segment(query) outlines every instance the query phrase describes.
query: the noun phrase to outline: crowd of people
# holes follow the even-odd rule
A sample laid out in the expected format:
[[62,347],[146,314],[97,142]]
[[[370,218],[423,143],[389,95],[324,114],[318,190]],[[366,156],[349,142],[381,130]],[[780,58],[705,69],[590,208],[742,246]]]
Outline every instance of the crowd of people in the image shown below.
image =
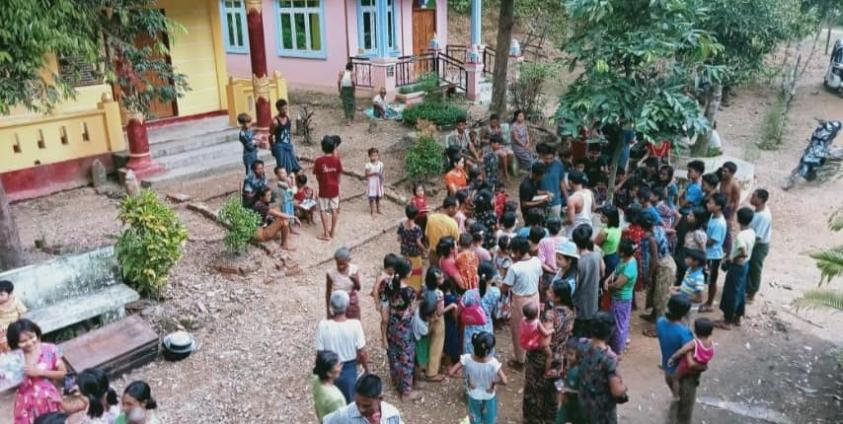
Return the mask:
[[[713,330],[739,327],[747,305],[759,291],[764,260],[769,250],[772,223],[766,189],[756,189],[749,197],[749,206],[742,206],[736,164],[729,162],[706,174],[704,161],[689,161],[686,181],[676,179],[669,142],[639,142],[633,129],[626,131],[619,161],[612,164],[612,147],[606,142],[591,142],[598,130],[556,145],[534,142],[520,110],[508,126],[492,115],[484,128],[470,130],[464,120],[444,139],[446,170],[442,181],[446,196],[439,207],[430,207],[424,184],[416,184],[397,230],[398,252],[387,254],[371,294],[381,325],[381,343],[389,362],[389,379],[401,400],[418,400],[417,382],[441,382],[449,376],[460,376],[465,382],[468,418],[471,423],[497,423],[496,387],[508,383],[510,373],[524,373],[522,414],[525,423],[617,423],[617,405],[629,400],[620,369],[621,359],[635,347],[629,335],[634,311],[639,310],[645,336],[658,338],[667,390],[674,396],[673,422],[690,422],[700,375],[715,355]],[[318,419],[324,422],[387,422],[402,422],[395,407],[382,401],[382,382],[371,370],[359,312],[360,277],[347,248],[335,253],[336,267],[327,272],[326,297],[328,316],[317,328],[313,392]],[[524,175],[512,200],[505,184],[518,174]],[[499,337],[511,337],[512,352],[503,352],[496,347]],[[718,286],[722,287],[719,305],[723,318],[712,317]]]

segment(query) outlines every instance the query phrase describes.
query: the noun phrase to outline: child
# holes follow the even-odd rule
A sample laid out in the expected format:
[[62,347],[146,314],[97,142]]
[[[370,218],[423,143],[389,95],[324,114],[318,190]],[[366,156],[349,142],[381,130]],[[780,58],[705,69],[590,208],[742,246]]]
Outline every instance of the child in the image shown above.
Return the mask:
[[436,302],[430,303],[426,299],[422,299],[415,311],[413,316],[411,329],[415,340],[415,360],[417,365],[414,370],[416,374],[413,378],[420,379],[422,372],[428,368],[430,351],[430,325],[435,314],[436,310]]
[[454,376],[460,369],[464,369],[466,389],[468,396],[468,404],[469,420],[471,424],[497,423],[497,403],[495,389],[499,379],[500,384],[507,384],[507,377],[502,369],[502,365],[492,354],[495,344],[495,338],[493,334],[484,331],[476,334],[471,338],[474,354],[463,354],[460,359],[449,371],[449,376]]
[[20,349],[23,354],[25,365],[25,377],[18,389],[14,406],[14,423],[31,423],[35,417],[49,413],[62,411],[62,398],[54,382],[61,382],[66,375],[67,370],[58,347],[52,344],[41,342],[42,331],[38,325],[27,319],[21,319],[9,325],[7,332],[7,340],[12,350]]
[[[493,134],[490,138],[490,151],[484,158],[484,163],[487,167],[487,172],[491,172],[497,180],[497,176],[500,171],[502,171],[503,179],[508,180],[510,176],[509,170],[509,166],[512,161],[511,158],[511,150],[504,146],[502,137],[497,134]],[[489,168],[493,162],[499,169],[491,170]],[[488,158],[489,155],[494,156],[493,158]]]
[[497,183],[494,185],[495,193],[493,199],[493,208],[496,216],[499,221],[501,220],[505,212],[505,208],[508,201],[508,196],[506,192],[506,188],[502,183]]
[[723,217],[722,210],[726,203],[726,197],[721,193],[715,193],[708,200],[706,206],[708,211],[711,215],[706,228],[707,243],[706,254],[708,274],[708,297],[706,303],[700,307],[699,312],[702,313],[713,311],[713,303],[715,299],[717,291],[717,282],[719,275],[720,264],[724,256],[723,244],[725,239],[727,228],[727,224],[725,218]]
[[370,211],[370,215],[374,216],[375,210],[378,214],[382,214],[380,207],[380,200],[384,194],[384,164],[380,161],[378,149],[373,147],[368,150],[369,161],[365,166],[365,175],[367,179],[367,188],[366,193],[369,201]]
[[314,222],[313,216],[314,208],[316,205],[315,195],[312,189],[307,185],[308,179],[304,173],[299,173],[295,178],[296,192],[293,199],[296,216],[303,221],[305,221],[312,225]]
[[[339,157],[334,154],[339,136],[324,136],[321,142],[321,147],[324,155],[316,159],[314,163],[313,172],[317,178],[318,186],[318,199],[323,232],[317,238],[323,241],[329,241],[334,238],[340,210],[340,182],[343,168]],[[330,214],[330,227],[327,225]]]
[[383,348],[387,348],[387,325],[389,317],[389,301],[386,289],[394,277],[396,264],[401,258],[394,254],[390,253],[385,256],[383,262],[383,269],[380,275],[374,284],[371,294],[377,306],[381,319],[381,335]]
[[519,343],[526,352],[540,350],[545,354],[546,361],[545,366],[545,372],[547,376],[551,376],[552,361],[553,357],[550,347],[550,338],[553,334],[552,326],[548,323],[545,327],[545,321],[539,319],[539,306],[533,302],[528,302],[522,308],[523,317],[520,326],[520,332]]
[[154,412],[157,407],[157,402],[152,396],[150,387],[146,382],[138,380],[131,383],[125,389],[121,399],[121,405],[122,413],[115,422],[115,424],[159,424],[160,422]]
[[691,249],[686,251],[684,258],[685,268],[684,276],[680,285],[671,287],[671,294],[680,294],[686,296],[689,301],[693,304],[700,304],[703,300],[702,293],[706,285],[705,276],[705,251],[695,249]]
[[480,144],[478,140],[478,135],[476,130],[469,130],[468,156],[470,161],[475,163],[479,161],[483,157],[481,152],[482,152]]
[[564,237],[559,235],[562,228],[562,219],[556,216],[550,216],[546,222],[546,228],[548,233],[548,237],[543,237],[545,231],[542,231],[542,237],[538,242],[538,257],[542,262],[542,267],[545,274],[544,279],[550,279],[557,270],[556,257],[555,253],[557,248],[564,242],[568,240]]
[[421,293],[422,263],[422,253],[426,250],[422,240],[423,234],[421,228],[415,222],[418,214],[418,210],[414,205],[410,204],[405,207],[405,215],[407,219],[398,227],[397,232],[401,255],[410,261],[412,269],[410,278],[408,280],[408,285],[416,290],[417,295]]
[[471,226],[470,233],[473,239],[471,249],[481,262],[488,261],[492,260],[491,252],[483,246],[483,244],[486,238],[485,236],[486,228],[482,223],[476,223]]
[[683,376],[697,373],[696,369],[707,366],[715,354],[715,347],[711,337],[714,325],[708,318],[697,318],[694,323],[694,337],[692,341],[688,342],[669,357],[668,364],[669,367],[677,366],[676,371],[671,377],[673,395],[675,399],[679,399],[679,383]]
[[240,123],[239,140],[243,148],[243,162],[246,169],[246,174],[248,174],[252,168],[252,164],[258,159],[258,146],[255,140],[253,131],[249,128],[252,121],[251,116],[245,113],[240,113],[237,118],[239,125]]
[[413,196],[409,199],[408,204],[411,204],[415,206],[419,212],[416,219],[416,223],[421,227],[423,231],[425,230],[427,217],[430,211],[428,205],[424,185],[420,182],[416,182],[413,187]]
[[653,202],[653,194],[651,189],[645,186],[638,189],[637,195],[638,203],[642,206],[642,215],[652,218],[656,225],[663,225],[658,211]]
[[484,178],[492,187],[497,186],[499,182],[500,167],[499,158],[495,151],[495,147],[500,148],[500,143],[489,146],[484,146],[482,153],[482,159]]
[[14,286],[12,282],[4,280],[0,280],[0,354],[10,351],[6,338],[6,329],[12,323],[21,319],[27,311],[26,306],[13,294],[14,290]]
[[497,231],[496,235],[496,239],[500,241],[500,238],[505,236],[511,239],[516,236],[517,216],[515,212],[507,212],[502,215],[501,221],[501,228]]
[[604,289],[610,292],[612,298],[611,309],[615,324],[615,328],[609,341],[609,345],[619,358],[624,353],[629,332],[629,326],[634,287],[637,279],[638,269],[635,257],[635,246],[630,240],[622,240],[619,244],[618,250],[620,261],[614,273],[605,279]]
[[703,195],[701,183],[701,177],[705,170],[705,163],[699,160],[693,160],[686,165],[688,169],[687,174],[688,183],[679,198],[679,203],[680,211],[684,216],[694,207],[703,206]]
[[[692,306],[685,295],[672,295],[667,304],[667,312],[664,317],[660,317],[657,322],[656,329],[662,359],[660,367],[664,370],[666,382],[672,393],[674,389],[673,378],[677,367],[675,363],[671,364],[669,360],[675,353],[688,343],[693,341],[693,337],[689,328],[685,325],[684,320]],[[680,398],[678,412],[679,417],[670,416],[670,422],[677,422],[690,423],[696,393],[697,379],[688,377],[678,378],[679,384],[678,397]]]
[[751,304],[760,288],[763,265],[769,251],[769,247],[772,229],[772,217],[767,204],[769,197],[769,192],[764,189],[757,189],[752,195],[750,199],[750,204],[755,208],[755,212],[751,225],[756,234],[756,242],[750,258],[748,279],[747,286],[747,303]]
[[564,379],[559,395],[559,401],[560,407],[556,417],[556,423],[579,423],[583,420],[578,399],[579,379],[579,353],[581,346],[581,340],[571,337],[566,343],[565,348],[565,362],[566,360]]
[[676,224],[681,217],[677,210],[666,200],[666,192],[664,188],[660,187],[652,191],[651,202],[654,206],[658,214],[663,227],[668,234],[671,244],[670,244],[672,251],[675,247],[675,228]]
[[464,290],[469,290],[477,287],[479,283],[478,268],[480,263],[479,259],[472,249],[473,238],[469,233],[464,233],[460,236],[459,243],[459,251],[455,259],[457,269],[462,279]]
[[677,207],[678,197],[678,187],[674,178],[674,170],[672,166],[668,165],[663,165],[659,170],[659,187],[664,190],[666,201],[670,207],[675,209]]
[[726,277],[720,303],[720,308],[724,314],[724,319],[716,323],[718,328],[729,329],[733,326],[740,326],[740,321],[745,312],[745,306],[746,288],[749,263],[756,239],[756,234],[750,226],[753,219],[754,213],[751,208],[745,207],[737,211],[737,220],[741,231],[734,237],[733,246],[725,263]]
[[[277,186],[273,193],[274,197],[278,202],[280,210],[287,215],[294,216],[295,210],[294,196],[296,191],[294,187],[294,178],[288,174],[285,168],[276,166],[274,170],[277,181]],[[291,234],[297,234],[294,230],[293,232],[291,226]]]
[[447,312],[444,314],[445,318],[445,338],[443,350],[443,362],[451,364],[458,363],[463,348],[462,341],[462,332],[460,331],[459,316],[459,297],[456,292],[456,288],[451,278],[445,277],[443,272],[443,277],[439,281],[439,288],[443,293],[444,307]]

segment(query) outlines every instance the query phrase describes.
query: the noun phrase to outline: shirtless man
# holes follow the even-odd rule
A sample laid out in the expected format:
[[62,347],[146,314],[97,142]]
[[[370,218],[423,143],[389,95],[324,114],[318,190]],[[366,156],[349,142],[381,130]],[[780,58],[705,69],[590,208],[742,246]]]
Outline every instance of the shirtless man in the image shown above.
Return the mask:
[[727,222],[727,234],[724,240],[724,249],[726,253],[730,252],[732,244],[731,239],[732,234],[736,234],[738,230],[736,218],[736,212],[740,206],[741,190],[739,185],[734,177],[737,170],[737,165],[733,162],[727,160],[718,171],[718,175],[720,179],[720,192],[726,196],[727,200],[727,204],[723,211],[724,217]]
[[584,187],[586,180],[585,175],[581,172],[577,171],[569,172],[568,180],[574,192],[568,197],[565,223],[568,227],[569,238],[575,228],[584,224],[592,228],[592,215],[594,203],[593,193]]

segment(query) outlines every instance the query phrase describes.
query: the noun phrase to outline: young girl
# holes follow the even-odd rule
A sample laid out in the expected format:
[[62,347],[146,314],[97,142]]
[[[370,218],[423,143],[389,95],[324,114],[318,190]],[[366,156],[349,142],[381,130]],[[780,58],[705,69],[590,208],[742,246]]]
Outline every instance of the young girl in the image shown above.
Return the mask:
[[[502,236],[498,239],[497,248],[493,260],[498,273],[498,277],[497,281],[501,281],[506,275],[512,263],[510,245],[511,240],[509,236]],[[510,313],[509,309],[510,301],[510,291],[502,292],[495,311],[494,323],[496,328],[500,328],[504,322],[508,322],[510,318]]]
[[[291,216],[294,216],[295,209],[294,204],[294,197],[296,193],[294,176],[288,174],[285,168],[276,166],[275,171],[277,182],[277,187],[273,193],[278,201],[279,209],[284,213]],[[292,230],[291,233],[295,234]]]
[[405,215],[407,219],[398,227],[397,231],[401,255],[407,258],[410,262],[412,266],[412,271],[408,283],[419,294],[421,290],[421,286],[422,270],[423,266],[422,261],[422,254],[426,249],[422,241],[423,233],[420,226],[416,224],[415,220],[418,214],[418,210],[414,205],[410,204],[405,207]]
[[428,269],[425,279],[425,288],[422,294],[422,299],[427,302],[435,305],[435,313],[433,317],[430,321],[429,342],[429,350],[428,365],[426,369],[426,377],[428,381],[435,382],[441,381],[444,377],[439,374],[439,369],[442,362],[446,339],[446,314],[453,313],[457,308],[457,303],[452,303],[445,307],[445,295],[441,288],[445,282],[445,277],[441,270],[436,266],[432,266]]
[[416,222],[422,229],[424,231],[426,227],[426,221],[429,211],[424,185],[418,181],[413,187],[413,195],[409,200],[408,204],[415,206],[418,210],[418,214],[416,218]]
[[691,368],[695,366],[707,365],[713,358],[715,351],[714,343],[711,337],[714,325],[708,318],[697,318],[694,323],[694,339],[686,344],[672,355],[668,362],[668,366],[674,366],[678,361],[678,367],[676,371],[672,376],[672,389],[674,398],[678,399],[679,395],[679,383],[682,377],[693,372]]
[[533,148],[526,123],[526,117],[524,111],[518,110],[514,112],[511,128],[512,149],[518,162],[520,169],[528,170],[534,160],[533,153]]
[[[612,205],[607,205],[602,208],[601,221],[603,225],[595,237],[594,244],[599,245],[603,255],[603,260],[605,268],[605,275],[612,275],[619,262],[619,257],[617,253],[619,243],[621,239],[620,216],[618,208]],[[608,291],[601,290],[600,303],[601,310],[609,310],[611,303],[611,298]]]
[[473,424],[488,423],[497,423],[497,403],[495,389],[497,384],[507,384],[507,377],[503,371],[501,363],[491,354],[495,345],[495,336],[487,331],[473,335],[471,342],[475,353],[462,355],[459,362],[455,364],[449,371],[450,376],[455,376],[460,369],[464,369],[464,376],[468,400],[469,421]]
[[295,176],[296,193],[293,197],[293,199],[296,215],[301,221],[305,221],[310,224],[314,224],[313,216],[316,204],[315,195],[314,190],[307,185],[308,180],[306,175],[303,172]]
[[687,252],[692,250],[705,251],[707,240],[706,227],[708,216],[706,209],[699,207],[694,207],[686,218],[688,229],[684,236],[682,248],[677,248],[675,256],[677,267],[677,281],[681,281],[687,268],[684,259]]
[[609,341],[609,345],[619,358],[625,349],[628,336],[632,302],[638,270],[635,257],[635,247],[630,240],[623,240],[619,243],[618,250],[620,261],[614,273],[607,278],[604,283],[604,290],[610,291],[612,299],[611,311],[615,319],[615,328]]
[[386,337],[389,309],[388,297],[386,293],[386,288],[393,278],[395,273],[396,262],[400,261],[400,257],[391,253],[385,256],[383,262],[383,270],[374,284],[371,295],[375,301],[379,313],[381,317],[381,334],[383,347],[386,348],[387,342],[387,337]]
[[18,389],[14,406],[14,423],[19,424],[32,424],[37,417],[48,413],[62,411],[62,396],[52,381],[59,382],[63,380],[67,371],[59,350],[55,345],[41,342],[42,331],[38,325],[27,319],[21,319],[9,325],[7,332],[7,340],[12,350],[19,349],[23,352],[25,377]]
[[[114,423],[121,412],[118,399],[117,394],[111,386],[106,372],[98,368],[92,368],[83,371],[77,375],[76,382],[83,401],[85,405],[84,411],[70,417],[72,422],[82,424],[110,424]],[[81,419],[75,420],[73,418],[83,415]]]
[[384,164],[380,161],[378,149],[373,147],[368,150],[369,161],[365,166],[365,175],[367,179],[367,188],[366,193],[368,197],[371,215],[377,214],[382,214],[380,207],[380,200],[384,194]]
[[444,302],[444,309],[449,312],[444,313],[445,319],[445,338],[443,352],[443,357],[445,364],[453,364],[457,363],[462,352],[461,335],[459,329],[459,312],[458,307],[459,297],[456,292],[453,280],[443,274],[439,288],[443,292]]
[[[151,388],[145,381],[134,381],[127,386],[121,400],[121,408],[123,412],[118,418],[115,424],[158,424],[159,421],[153,412],[157,407],[157,403],[151,394]],[[342,397],[341,392],[337,391],[341,399]]]
[[499,240],[503,237],[508,237],[510,240],[515,237],[517,233],[516,229],[517,225],[517,216],[515,212],[510,211],[504,213],[501,219],[501,224],[495,235],[496,239]]
[[455,264],[460,275],[463,285],[460,287],[464,290],[472,289],[477,287],[479,282],[478,271],[478,267],[480,263],[479,259],[472,249],[473,237],[467,233],[461,235],[459,242],[459,252],[455,259]]

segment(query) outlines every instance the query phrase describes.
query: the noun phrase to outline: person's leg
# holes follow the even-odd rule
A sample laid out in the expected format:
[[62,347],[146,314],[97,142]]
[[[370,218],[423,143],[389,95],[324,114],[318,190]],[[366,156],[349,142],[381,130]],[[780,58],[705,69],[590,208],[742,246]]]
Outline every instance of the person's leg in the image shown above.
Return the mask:
[[737,304],[737,299],[738,281],[741,267],[730,264],[727,269],[720,301],[720,308],[723,313],[724,318],[723,321],[728,324],[733,323]]
[[512,359],[522,365],[523,365],[525,358],[525,353],[520,345],[520,324],[523,317],[522,309],[528,298],[513,295],[511,304],[510,327],[514,357]]
[[431,324],[430,331],[429,362],[426,375],[428,379],[438,377],[443,353],[445,338],[445,317],[440,317]]
[[709,312],[712,310],[712,306],[716,297],[717,291],[717,281],[719,277],[719,272],[721,259],[707,260],[708,276],[708,288],[707,299],[704,305],[700,308],[700,312]]
[[369,198],[369,202],[370,214],[372,217],[374,214],[374,210],[375,198],[370,196]]
[[344,362],[342,366],[342,370],[335,383],[342,393],[348,404],[354,401],[354,387],[357,377],[357,360],[351,360],[353,361]]
[[330,240],[328,229],[328,215],[331,214],[330,207],[330,199],[322,198],[318,199],[320,211],[320,216],[323,229],[322,235],[318,237],[321,240]]
[[484,401],[484,419],[483,424],[497,424],[497,400],[496,395],[490,399]]
[[746,291],[748,279],[749,263],[738,266],[736,265],[733,267],[738,268],[737,285],[735,292],[736,297],[734,315],[734,324],[740,325],[740,319],[745,315],[746,295]]
[[338,206],[337,208],[332,211],[332,214],[330,236],[332,239],[335,235],[335,231],[337,226],[338,218],[340,214],[340,210]]
[[482,424],[483,408],[483,401],[474,399],[468,395],[468,408],[469,420],[470,424]]
[[749,272],[746,291],[747,295],[747,300],[751,302],[756,294],[760,290],[763,267],[764,262],[769,252],[769,244],[762,244],[760,243],[755,245],[749,262]]
[[376,197],[375,201],[376,209],[376,213],[378,214],[382,214],[380,206],[380,197]]
[[689,375],[682,378],[679,382],[679,394],[677,424],[690,424],[696,397],[696,390],[698,385],[699,377],[698,375]]

